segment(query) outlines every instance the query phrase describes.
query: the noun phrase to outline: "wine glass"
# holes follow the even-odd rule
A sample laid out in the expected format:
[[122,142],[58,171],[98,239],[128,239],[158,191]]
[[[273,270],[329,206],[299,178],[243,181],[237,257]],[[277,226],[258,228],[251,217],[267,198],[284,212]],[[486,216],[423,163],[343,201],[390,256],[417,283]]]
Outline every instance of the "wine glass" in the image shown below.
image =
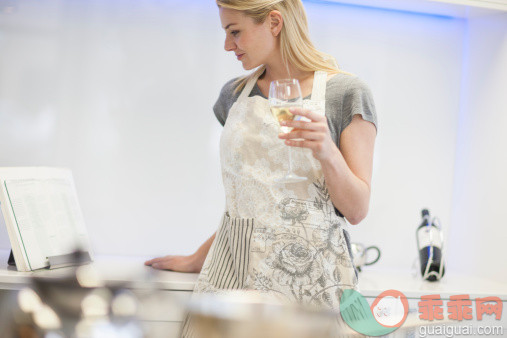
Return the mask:
[[[294,108],[302,109],[302,96],[300,86],[297,79],[283,79],[270,82],[269,97],[269,102],[271,111],[273,115],[278,122],[295,120],[299,120],[300,116],[292,114],[289,109]],[[275,180],[276,182],[283,183],[294,183],[303,181],[308,178],[297,176],[292,170],[291,146],[288,146],[288,156],[289,160],[288,165],[288,171],[284,177]],[[294,128],[285,126],[280,126],[281,131],[285,133],[289,132]]]

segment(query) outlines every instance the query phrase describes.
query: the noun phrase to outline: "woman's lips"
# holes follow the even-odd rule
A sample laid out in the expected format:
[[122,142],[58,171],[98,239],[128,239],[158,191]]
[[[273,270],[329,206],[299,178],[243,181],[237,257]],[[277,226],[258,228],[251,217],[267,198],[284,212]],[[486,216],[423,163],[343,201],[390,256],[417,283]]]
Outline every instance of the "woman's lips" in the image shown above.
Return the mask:
[[236,55],[238,60],[242,60],[240,59],[242,58],[244,54],[238,54],[240,55]]

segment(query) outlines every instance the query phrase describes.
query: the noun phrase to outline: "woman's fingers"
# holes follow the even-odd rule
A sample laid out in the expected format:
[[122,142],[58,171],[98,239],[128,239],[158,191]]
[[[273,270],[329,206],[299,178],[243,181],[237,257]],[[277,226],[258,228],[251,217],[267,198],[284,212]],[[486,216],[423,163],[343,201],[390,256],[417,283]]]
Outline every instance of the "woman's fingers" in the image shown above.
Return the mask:
[[162,265],[166,266],[173,258],[174,256],[169,255],[167,256],[166,256],[154,258],[145,262],[144,264],[150,266],[155,267],[155,265],[161,266]]
[[315,140],[323,140],[325,137],[325,133],[321,132],[310,131],[306,130],[298,129],[292,131],[288,133],[283,133],[279,134],[279,138],[284,139],[296,139]]
[[291,108],[290,112],[295,115],[298,115],[305,118],[305,120],[293,121],[281,121],[280,125],[294,128],[291,132],[279,134],[279,139],[284,139],[286,145],[294,147],[307,148],[311,150],[315,158],[319,160],[324,158],[333,152],[333,147],[336,148],[336,147],[331,137],[327,120],[325,116],[310,111],[310,110],[298,108]]
[[178,256],[166,256],[154,260],[154,261],[151,265],[153,268],[157,269],[170,270],[174,270],[178,268],[177,260]]
[[325,131],[327,126],[326,124],[318,122],[295,121],[294,121],[281,121],[280,124],[282,126],[293,127],[291,128],[319,131]]
[[291,146],[296,147],[307,148],[313,151],[314,153],[322,151],[323,145],[323,143],[318,141],[308,140],[285,140],[285,144]]
[[146,261],[145,262],[144,264],[148,266],[152,265],[152,264],[161,260],[165,258],[166,257],[156,257],[158,258],[154,258],[150,260]]
[[294,115],[305,117],[315,122],[321,122],[326,120],[325,116],[312,112],[311,110],[298,108],[290,108],[290,112]]
[[168,259],[162,261],[156,262],[152,264],[152,267],[156,269],[167,270],[173,270],[174,268],[172,259]]
[[315,113],[307,109],[295,108],[291,108],[290,111],[292,114],[307,118],[311,121],[304,121],[300,120],[284,121],[280,121],[280,125],[290,127],[297,129],[301,129],[310,130],[316,131],[327,132],[328,130],[327,120],[325,116]]
[[163,270],[169,270],[181,272],[199,272],[196,266],[194,261],[193,256],[176,256],[168,255],[170,256],[159,257],[145,262],[145,265],[151,265],[152,268]]

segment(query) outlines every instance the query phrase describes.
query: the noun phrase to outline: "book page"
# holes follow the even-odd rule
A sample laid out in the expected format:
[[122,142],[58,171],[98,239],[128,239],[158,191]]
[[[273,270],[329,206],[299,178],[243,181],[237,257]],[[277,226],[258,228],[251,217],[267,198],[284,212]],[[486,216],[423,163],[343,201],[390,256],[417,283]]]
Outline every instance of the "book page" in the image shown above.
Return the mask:
[[30,268],[33,270],[49,266],[48,257],[72,253],[75,249],[89,250],[88,238],[84,222],[72,181],[66,179],[52,178],[50,179],[14,179],[5,181],[6,190],[11,204],[17,226],[22,240],[22,244],[28,258]]

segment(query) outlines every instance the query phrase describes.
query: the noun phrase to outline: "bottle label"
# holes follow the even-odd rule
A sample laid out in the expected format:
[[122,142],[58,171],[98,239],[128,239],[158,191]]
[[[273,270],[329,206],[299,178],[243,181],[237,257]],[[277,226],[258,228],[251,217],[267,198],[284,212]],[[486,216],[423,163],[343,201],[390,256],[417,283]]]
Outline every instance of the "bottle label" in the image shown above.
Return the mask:
[[418,248],[420,249],[425,247],[432,246],[440,248],[442,247],[440,232],[437,228],[433,227],[423,227],[418,230]]

